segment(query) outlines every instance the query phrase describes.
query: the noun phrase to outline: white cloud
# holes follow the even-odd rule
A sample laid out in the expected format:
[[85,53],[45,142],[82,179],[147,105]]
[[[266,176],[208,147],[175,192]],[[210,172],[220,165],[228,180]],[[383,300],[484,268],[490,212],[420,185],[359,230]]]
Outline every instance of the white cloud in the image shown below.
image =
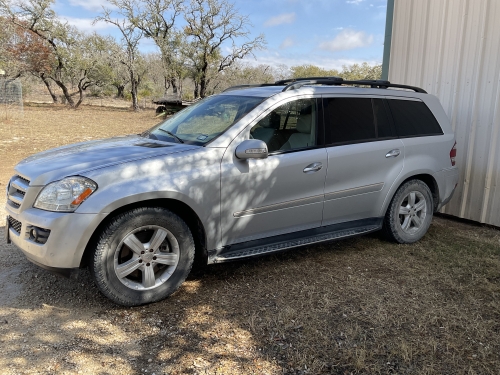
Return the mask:
[[295,43],[292,37],[287,37],[281,44],[279,48],[281,49],[285,49],[290,47],[294,45]]
[[368,46],[372,44],[374,39],[373,35],[368,35],[362,31],[358,31],[351,29],[345,29],[339,33],[333,40],[324,42],[319,45],[319,48],[324,50],[335,51],[348,50]]
[[103,2],[102,0],[69,0],[69,3],[73,6],[82,7],[85,9],[92,11],[101,11],[103,8],[104,5],[107,8],[115,8],[113,5],[107,2]]
[[358,5],[364,1],[366,0],[347,0],[346,3],[351,4],[353,4]]
[[275,26],[283,24],[289,24],[294,22],[296,17],[296,13],[286,13],[271,18],[267,20],[264,24],[264,26]]
[[71,25],[75,27],[80,31],[85,32],[91,32],[106,29],[114,26],[102,21],[97,22],[94,26],[93,24],[92,26],[93,18],[77,18],[66,16],[61,16],[61,21],[67,21]]

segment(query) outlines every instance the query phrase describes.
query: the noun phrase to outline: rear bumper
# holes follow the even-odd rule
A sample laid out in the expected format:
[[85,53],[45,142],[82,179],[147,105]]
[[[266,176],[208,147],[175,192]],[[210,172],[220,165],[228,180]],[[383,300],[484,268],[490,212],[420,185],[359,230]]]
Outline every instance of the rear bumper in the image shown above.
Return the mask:
[[438,172],[433,175],[438,184],[439,192],[439,202],[435,211],[439,210],[451,200],[456,189],[458,182],[459,176],[459,172],[458,168],[454,167],[453,168],[442,170]]

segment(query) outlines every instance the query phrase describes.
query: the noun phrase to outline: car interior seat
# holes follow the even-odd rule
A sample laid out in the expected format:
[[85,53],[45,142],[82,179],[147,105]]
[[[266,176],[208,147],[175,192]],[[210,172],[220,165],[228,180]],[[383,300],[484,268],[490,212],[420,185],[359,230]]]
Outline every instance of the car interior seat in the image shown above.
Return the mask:
[[305,148],[315,145],[315,130],[313,124],[313,118],[312,109],[310,105],[300,112],[300,114],[297,119],[297,123],[296,128],[297,132],[291,135],[288,140],[280,149],[285,150]]

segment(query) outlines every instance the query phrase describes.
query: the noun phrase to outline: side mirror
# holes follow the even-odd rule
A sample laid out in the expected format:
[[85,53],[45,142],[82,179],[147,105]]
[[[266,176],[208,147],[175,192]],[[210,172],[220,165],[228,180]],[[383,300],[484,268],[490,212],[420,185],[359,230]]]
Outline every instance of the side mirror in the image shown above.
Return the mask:
[[246,140],[239,144],[235,150],[235,154],[238,159],[246,159],[255,158],[262,159],[268,157],[268,151],[266,143],[260,140],[254,139],[249,139],[251,140]]

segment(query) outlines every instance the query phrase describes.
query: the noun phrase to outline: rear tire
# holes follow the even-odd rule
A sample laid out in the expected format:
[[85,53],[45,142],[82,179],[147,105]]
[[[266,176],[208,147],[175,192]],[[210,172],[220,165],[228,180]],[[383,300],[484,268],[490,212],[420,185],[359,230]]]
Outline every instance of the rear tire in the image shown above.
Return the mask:
[[147,207],[134,209],[116,216],[104,229],[93,252],[90,265],[91,273],[100,291],[115,303],[126,306],[136,306],[158,301],[167,297],[177,290],[189,274],[194,260],[195,247],[192,235],[186,223],[171,211],[158,207]]
[[403,244],[413,243],[421,239],[427,231],[431,223],[433,214],[433,200],[431,192],[428,186],[420,180],[415,179],[407,182],[400,186],[392,200],[385,215],[383,229],[386,235],[391,240]]
[[167,111],[166,106],[161,105],[163,106],[158,106],[155,111],[156,114],[160,114],[168,112]]

